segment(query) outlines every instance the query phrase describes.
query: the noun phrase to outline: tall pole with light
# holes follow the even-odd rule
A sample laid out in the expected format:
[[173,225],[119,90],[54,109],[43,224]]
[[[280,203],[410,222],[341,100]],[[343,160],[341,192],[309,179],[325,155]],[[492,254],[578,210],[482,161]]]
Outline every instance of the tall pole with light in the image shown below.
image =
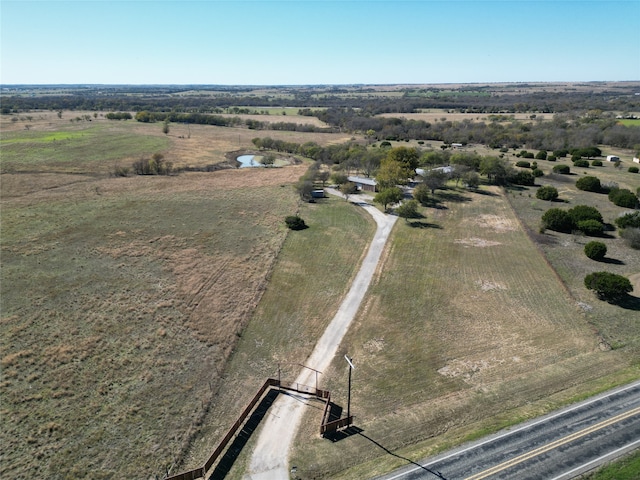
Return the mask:
[[353,364],[351,359],[345,354],[344,358],[347,362],[349,366],[348,388],[348,394],[347,415],[347,419],[351,418],[350,412],[351,392],[351,386],[352,370],[355,368]]

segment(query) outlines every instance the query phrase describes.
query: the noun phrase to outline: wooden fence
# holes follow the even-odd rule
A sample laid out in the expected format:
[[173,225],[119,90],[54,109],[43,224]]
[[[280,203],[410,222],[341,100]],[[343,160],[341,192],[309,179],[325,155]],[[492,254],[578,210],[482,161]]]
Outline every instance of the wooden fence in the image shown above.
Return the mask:
[[[283,382],[277,379],[268,378],[249,403],[209,457],[203,466],[167,477],[164,480],[193,480],[205,477],[206,474],[218,459],[236,433],[244,423],[246,419],[269,388],[276,387],[282,390],[287,390],[315,396],[319,398],[327,399],[325,409],[321,431],[324,426],[330,400],[330,392],[294,382]],[[337,427],[327,431],[335,431]],[[331,425],[336,422],[330,422]]]

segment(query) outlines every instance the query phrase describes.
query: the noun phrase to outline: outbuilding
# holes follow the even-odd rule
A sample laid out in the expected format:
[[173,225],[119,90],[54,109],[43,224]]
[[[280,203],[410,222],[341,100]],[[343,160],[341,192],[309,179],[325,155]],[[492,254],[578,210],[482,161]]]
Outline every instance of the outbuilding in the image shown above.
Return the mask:
[[348,176],[347,178],[349,182],[351,182],[355,184],[358,191],[362,191],[375,192],[377,191],[377,183],[375,179],[362,177],[352,176]]

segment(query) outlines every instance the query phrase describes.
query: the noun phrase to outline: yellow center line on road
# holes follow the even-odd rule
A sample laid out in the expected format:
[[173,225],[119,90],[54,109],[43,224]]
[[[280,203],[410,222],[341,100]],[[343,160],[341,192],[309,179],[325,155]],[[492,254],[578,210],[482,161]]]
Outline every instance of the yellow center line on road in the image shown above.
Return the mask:
[[633,409],[579,431],[548,444],[526,453],[481,472],[464,479],[466,480],[480,480],[490,476],[527,460],[582,437],[613,424],[640,413],[640,406]]

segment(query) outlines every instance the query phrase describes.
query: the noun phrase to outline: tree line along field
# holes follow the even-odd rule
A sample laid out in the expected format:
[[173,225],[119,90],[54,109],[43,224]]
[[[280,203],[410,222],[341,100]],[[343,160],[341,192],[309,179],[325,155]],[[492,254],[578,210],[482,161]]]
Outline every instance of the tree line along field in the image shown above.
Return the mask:
[[[251,148],[256,132],[245,128],[173,125],[167,136],[158,124],[107,121],[103,117],[69,122],[80,114],[64,111],[61,118],[54,112],[29,112],[30,120],[2,120],[2,293],[3,445],[10,445],[2,473],[17,478],[35,473],[63,478],[164,475],[166,469],[199,465],[266,377],[275,375],[278,363],[304,361],[344,294],[374,226],[360,210],[339,199],[302,205],[292,186],[306,172],[305,164],[279,169],[181,173],[171,177],[110,177],[113,167],[159,151],[178,166],[201,166],[227,162],[227,153]],[[536,415],[576,398],[638,376],[638,312],[599,301],[580,283],[592,266],[631,275],[640,272],[637,256],[614,234],[605,239],[612,263],[594,265],[581,251],[587,238],[570,234],[538,233],[541,214],[553,205],[568,208],[582,202],[597,205],[608,222],[620,211],[605,196],[579,191],[573,186],[582,169],[567,177],[549,175],[554,162],[537,161],[545,174],[536,183],[557,185],[562,203],[536,200],[534,187],[505,190],[484,184],[476,193],[451,184],[436,192],[439,208],[422,208],[425,219],[398,223],[383,265],[343,350],[358,364],[352,405],[364,434],[333,444],[317,438],[320,411],[309,411],[292,459],[301,477],[358,478],[394,467],[400,460],[378,446],[413,460],[469,437]],[[269,136],[290,142],[338,145],[353,139],[366,143],[359,135],[268,131]],[[337,400],[346,398],[346,372],[340,356],[321,380]],[[585,172],[636,190],[640,177],[607,164]],[[297,210],[311,228],[288,234],[282,219]],[[246,458],[241,455],[229,477],[240,478]],[[515,149],[504,157],[515,164]],[[296,375],[295,367],[287,367],[283,374]]]

